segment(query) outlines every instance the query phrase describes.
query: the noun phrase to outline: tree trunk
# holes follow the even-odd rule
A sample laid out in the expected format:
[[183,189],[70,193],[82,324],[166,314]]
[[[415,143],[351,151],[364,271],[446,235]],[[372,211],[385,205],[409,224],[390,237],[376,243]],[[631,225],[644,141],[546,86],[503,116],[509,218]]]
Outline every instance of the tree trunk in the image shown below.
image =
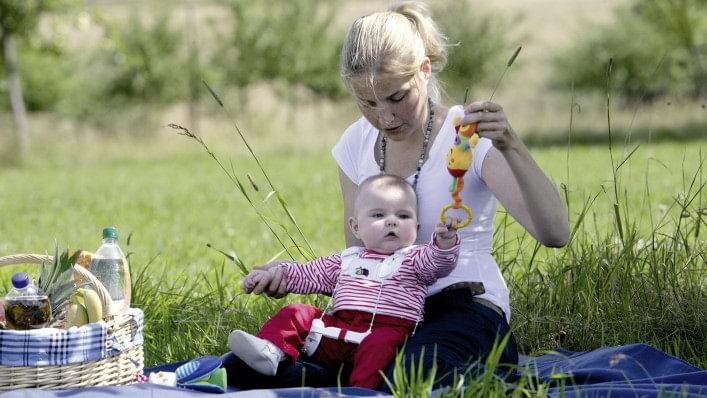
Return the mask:
[[25,158],[29,151],[30,147],[30,143],[27,131],[27,122],[26,111],[21,86],[19,72],[17,66],[17,56],[14,37],[12,33],[6,32],[2,37],[4,56],[4,63],[9,89],[9,93],[16,133],[16,143],[18,151],[18,158],[21,160]]

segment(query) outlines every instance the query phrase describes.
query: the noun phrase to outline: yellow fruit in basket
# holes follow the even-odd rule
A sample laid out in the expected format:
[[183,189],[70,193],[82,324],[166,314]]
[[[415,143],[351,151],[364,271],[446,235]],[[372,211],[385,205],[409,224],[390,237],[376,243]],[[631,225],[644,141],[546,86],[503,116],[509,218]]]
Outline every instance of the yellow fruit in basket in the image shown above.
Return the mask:
[[79,253],[75,263],[76,264],[88,269],[90,264],[93,257],[93,253],[85,250],[79,249],[76,251],[73,251],[69,253],[69,258],[73,256],[78,251]]
[[96,322],[102,320],[103,316],[103,309],[101,301],[98,295],[94,290],[90,289],[85,289],[81,289],[83,296],[84,304],[88,317],[90,323]]
[[74,326],[79,327],[88,323],[88,315],[86,309],[83,305],[73,302],[69,305],[66,316],[67,324],[69,328]]

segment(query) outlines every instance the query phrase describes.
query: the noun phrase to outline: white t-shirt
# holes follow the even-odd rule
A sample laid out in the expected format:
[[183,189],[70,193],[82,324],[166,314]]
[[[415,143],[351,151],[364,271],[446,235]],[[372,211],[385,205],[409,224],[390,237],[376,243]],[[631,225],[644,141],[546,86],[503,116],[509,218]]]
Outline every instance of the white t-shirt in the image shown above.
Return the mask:
[[[456,268],[448,276],[441,278],[428,288],[428,296],[437,293],[445,287],[458,282],[469,281],[483,281],[486,292],[478,297],[485,299],[499,306],[510,320],[509,291],[498,266],[491,254],[493,231],[493,223],[497,200],[481,177],[482,164],[486,154],[492,145],[491,139],[481,138],[473,152],[473,164],[464,177],[464,188],[461,193],[463,202],[470,207],[474,215],[472,223],[467,227],[459,230],[461,241],[460,253]],[[455,138],[456,133],[452,122],[455,116],[463,116],[463,107],[454,105],[450,110],[439,133],[435,139],[429,151],[429,156],[422,167],[416,189],[418,197],[418,218],[420,225],[417,244],[425,244],[424,239],[432,235],[435,225],[439,222],[441,208],[453,202],[449,188],[452,182],[452,178],[447,169],[447,153]],[[379,132],[363,117],[348,128],[333,149],[332,154],[342,171],[357,185],[367,178],[380,173],[379,166],[374,158],[375,145]],[[457,215],[463,219],[467,219],[464,211],[450,209],[446,215]],[[406,179],[412,184],[414,174]]]

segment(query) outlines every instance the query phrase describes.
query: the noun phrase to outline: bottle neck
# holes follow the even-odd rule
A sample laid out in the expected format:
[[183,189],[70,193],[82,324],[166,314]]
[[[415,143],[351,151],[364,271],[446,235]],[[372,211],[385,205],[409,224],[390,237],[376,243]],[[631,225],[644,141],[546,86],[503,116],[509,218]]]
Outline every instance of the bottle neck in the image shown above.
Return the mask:
[[117,240],[116,238],[112,238],[108,237],[110,238],[104,238],[103,241],[104,244],[108,243],[111,244],[117,244]]

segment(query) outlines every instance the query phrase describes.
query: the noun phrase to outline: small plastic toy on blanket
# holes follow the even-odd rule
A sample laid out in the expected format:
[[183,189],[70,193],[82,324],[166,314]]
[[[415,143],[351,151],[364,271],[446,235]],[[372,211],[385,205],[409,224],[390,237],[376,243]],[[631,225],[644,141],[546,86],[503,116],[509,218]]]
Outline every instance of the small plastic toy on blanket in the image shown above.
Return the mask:
[[468,217],[454,227],[460,229],[469,225],[473,218],[473,212],[467,205],[463,203],[460,193],[464,187],[464,176],[469,168],[472,164],[473,151],[478,142],[479,137],[476,133],[476,123],[461,125],[461,117],[456,116],[453,121],[454,126],[457,133],[455,139],[454,143],[450,148],[447,158],[447,167],[449,172],[453,178],[449,190],[451,192],[452,202],[441,209],[440,219],[442,223],[446,223],[446,212],[450,209],[463,209]]

